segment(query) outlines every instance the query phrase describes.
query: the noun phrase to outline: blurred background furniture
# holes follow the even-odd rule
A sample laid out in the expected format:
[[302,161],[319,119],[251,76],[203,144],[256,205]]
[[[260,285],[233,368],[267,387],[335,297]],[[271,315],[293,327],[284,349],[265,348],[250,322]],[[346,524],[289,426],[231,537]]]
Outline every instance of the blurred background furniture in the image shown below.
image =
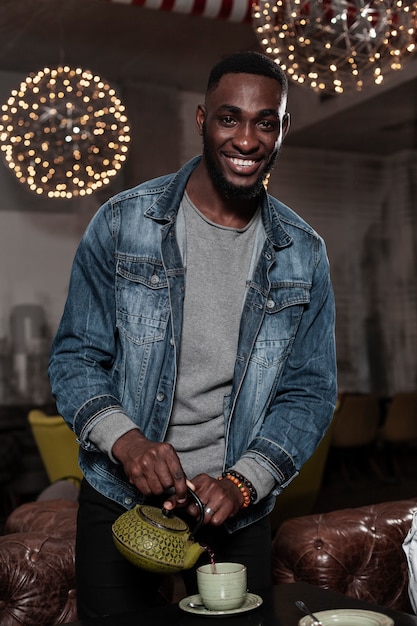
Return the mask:
[[31,410],[28,414],[28,420],[37,446],[47,474],[51,483],[63,479],[70,479],[76,482],[80,481],[82,477],[81,469],[78,466],[78,446],[75,433],[70,429],[64,420],[60,415],[51,416],[40,410]]
[[388,464],[388,470],[397,480],[403,480],[406,471],[402,462],[402,454],[407,452],[410,446],[417,444],[417,391],[411,391],[409,392],[399,392],[395,394],[388,405],[385,418],[381,427],[378,433],[378,439],[384,455],[386,464]]
[[369,470],[369,462],[373,455],[373,449],[376,444],[378,431],[382,421],[381,399],[375,394],[363,394],[348,393],[340,395],[340,403],[334,417],[332,431],[331,450],[337,457],[342,476],[348,484],[355,478],[355,473]]
[[301,469],[299,474],[277,498],[274,509],[271,514],[271,525],[273,534],[282,522],[287,519],[292,517],[296,517],[312,513],[318,497],[322,483],[332,435],[333,424],[331,424],[326,434],[313,454]]
[[63,499],[25,503],[14,510],[7,519],[3,536],[0,537],[0,625],[5,626],[50,626],[77,620],[74,563],[77,502]]
[[12,481],[19,471],[21,464],[21,447],[20,442],[14,433],[5,433],[1,432],[0,437],[0,488],[1,510],[8,513],[17,506],[17,500],[12,485]]
[[3,534],[0,538],[0,625],[5,626],[51,626],[76,620],[75,561],[75,542],[77,502],[81,472],[78,466],[78,446],[75,435],[69,428],[61,416],[48,414],[41,409],[28,411],[27,422],[34,439],[48,479],[50,483],[37,495],[37,499],[14,507],[5,522]]
[[[6,518],[15,507],[29,499],[34,499],[50,483],[46,472],[28,422],[28,413],[34,406],[23,404],[16,405],[2,404],[0,409],[0,533]],[[50,414],[56,413],[56,405],[43,405],[42,410]]]
[[417,497],[412,499],[382,503],[355,508],[345,509],[290,519],[282,523],[273,540],[273,583],[305,582],[385,607],[412,613],[408,592],[408,568],[402,544],[411,526],[413,513],[417,506]]

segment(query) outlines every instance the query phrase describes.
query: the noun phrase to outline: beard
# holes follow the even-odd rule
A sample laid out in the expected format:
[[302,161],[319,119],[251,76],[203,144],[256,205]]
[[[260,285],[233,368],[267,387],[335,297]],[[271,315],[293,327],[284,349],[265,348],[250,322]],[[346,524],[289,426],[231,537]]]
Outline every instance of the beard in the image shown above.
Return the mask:
[[204,123],[203,128],[203,154],[207,167],[208,173],[215,187],[229,200],[239,200],[241,201],[252,200],[259,197],[264,190],[264,181],[266,177],[271,171],[278,157],[278,149],[271,156],[266,167],[253,185],[249,186],[240,185],[236,185],[228,181],[218,167],[212,155],[206,139],[206,128]]

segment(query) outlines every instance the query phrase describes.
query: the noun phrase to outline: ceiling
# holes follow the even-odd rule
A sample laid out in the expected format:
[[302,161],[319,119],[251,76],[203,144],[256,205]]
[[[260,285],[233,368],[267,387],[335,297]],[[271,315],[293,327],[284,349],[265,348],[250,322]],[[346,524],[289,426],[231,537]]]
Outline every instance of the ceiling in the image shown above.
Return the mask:
[[[199,17],[100,0],[0,0],[0,69],[26,74],[49,65],[67,64],[87,68],[118,84],[128,80],[170,85],[189,91],[203,92],[210,67],[225,54],[241,50],[259,49],[255,34],[250,24]],[[287,145],[376,154],[386,154],[417,147],[417,60],[412,60],[404,70],[388,78],[384,87],[373,88],[363,93],[331,97],[323,100],[306,88],[290,85],[290,107],[293,127],[286,140]]]

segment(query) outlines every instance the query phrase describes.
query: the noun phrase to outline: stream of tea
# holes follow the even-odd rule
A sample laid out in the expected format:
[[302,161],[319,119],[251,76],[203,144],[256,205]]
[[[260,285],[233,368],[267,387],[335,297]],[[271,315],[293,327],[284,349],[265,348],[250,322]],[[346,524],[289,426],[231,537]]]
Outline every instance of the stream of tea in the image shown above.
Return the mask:
[[217,572],[215,558],[214,552],[209,546],[205,545],[204,548],[208,554],[209,555],[212,572],[214,574],[218,573]]

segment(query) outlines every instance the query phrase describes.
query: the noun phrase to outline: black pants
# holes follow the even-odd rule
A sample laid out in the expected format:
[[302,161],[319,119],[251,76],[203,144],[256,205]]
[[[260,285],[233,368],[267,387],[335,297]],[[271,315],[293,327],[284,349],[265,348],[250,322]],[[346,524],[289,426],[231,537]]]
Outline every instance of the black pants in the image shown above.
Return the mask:
[[[119,552],[113,543],[111,526],[115,519],[125,511],[123,507],[99,494],[84,480],[81,485],[77,529],[76,554],[76,580],[78,611],[79,619],[96,618],[156,606],[162,602],[158,592],[161,582],[161,577],[143,570],[129,563]],[[270,588],[271,568],[271,539],[269,518],[265,518],[249,526],[230,535],[224,529],[207,526],[201,528],[196,539],[213,549],[216,562],[225,561],[239,562],[246,565],[248,572],[248,589],[253,593],[263,594]],[[195,567],[182,573],[188,594],[197,593]],[[208,554],[203,554],[197,564],[209,562]]]

